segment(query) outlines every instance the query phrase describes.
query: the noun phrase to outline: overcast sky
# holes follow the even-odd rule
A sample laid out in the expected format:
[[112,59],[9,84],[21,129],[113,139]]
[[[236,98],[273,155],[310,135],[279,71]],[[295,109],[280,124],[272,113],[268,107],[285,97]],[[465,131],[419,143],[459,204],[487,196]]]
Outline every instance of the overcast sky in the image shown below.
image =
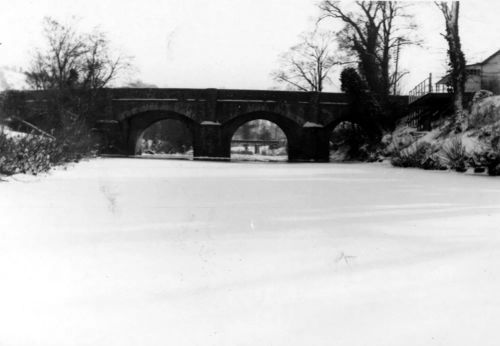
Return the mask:
[[[317,0],[70,0],[0,0],[3,5],[0,12],[0,65],[27,67],[34,47],[38,46],[42,40],[42,21],[44,16],[51,16],[63,22],[67,21],[73,16],[80,18],[78,26],[84,31],[96,26],[108,34],[116,49],[127,55],[133,56],[137,70],[132,78],[163,87],[267,89],[276,85],[270,77],[270,72],[278,66],[278,55],[296,43],[301,32],[313,29],[318,15]],[[401,65],[411,73],[404,79],[405,90],[422,80],[431,72],[438,76],[442,75],[446,68],[446,43],[439,34],[445,30],[440,13],[432,2],[421,2],[414,5],[420,36],[424,43],[422,47],[413,47],[402,54]],[[464,49],[470,62],[483,59],[500,48],[499,1],[462,1],[461,26]],[[339,84],[336,79],[330,90],[338,90]]]

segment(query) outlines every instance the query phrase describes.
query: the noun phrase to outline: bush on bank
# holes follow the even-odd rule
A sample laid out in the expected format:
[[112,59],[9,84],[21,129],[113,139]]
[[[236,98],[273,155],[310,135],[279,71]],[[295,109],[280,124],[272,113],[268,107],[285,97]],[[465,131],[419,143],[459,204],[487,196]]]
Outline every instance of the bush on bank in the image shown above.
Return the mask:
[[447,169],[443,162],[443,158],[438,154],[436,148],[428,142],[418,142],[403,149],[395,149],[391,156],[391,165],[398,167],[405,167],[422,168],[428,170],[438,170]]
[[487,172],[487,174],[494,176],[500,175],[500,96],[487,96],[476,99],[465,114],[467,125],[464,132],[458,134],[451,130],[454,119],[449,119],[421,138],[422,133],[412,128],[401,126],[391,137],[391,142],[386,148],[386,156],[390,157],[393,165],[401,167],[417,167],[427,169],[449,169],[464,172],[471,168],[477,173]]
[[454,137],[450,142],[450,143],[443,148],[443,155],[445,159],[446,163],[449,168],[458,172],[466,172],[468,164],[470,158],[465,147],[462,142],[461,137]]
[[0,174],[9,175],[19,173],[26,173],[35,174],[49,170],[51,166],[51,155],[53,144],[46,139],[37,136],[31,135],[20,137],[9,137],[3,131],[0,135]]
[[54,139],[32,133],[20,136],[14,136],[8,135],[4,130],[0,131],[0,174],[9,175],[20,173],[33,174],[35,175],[49,170],[54,166],[72,162],[77,162],[83,158],[95,155],[95,151],[90,133],[83,126],[73,126],[56,134]]

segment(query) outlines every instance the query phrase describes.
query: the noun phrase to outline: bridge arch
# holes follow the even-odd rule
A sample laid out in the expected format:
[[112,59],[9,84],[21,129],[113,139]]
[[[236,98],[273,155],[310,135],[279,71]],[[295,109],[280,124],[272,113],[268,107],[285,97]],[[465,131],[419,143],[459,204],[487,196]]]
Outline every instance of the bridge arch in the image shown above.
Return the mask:
[[221,132],[222,142],[226,156],[230,158],[231,141],[235,133],[242,125],[255,120],[266,120],[271,122],[278,126],[284,133],[287,139],[287,149],[289,160],[292,159],[300,146],[300,125],[293,120],[287,117],[277,113],[262,111],[255,111],[257,112],[252,112],[241,114],[229,120],[222,124]]
[[[180,102],[162,104],[156,102],[152,102],[144,105],[134,105],[131,107],[127,107],[122,105],[122,109],[117,115],[117,119],[121,122],[145,113],[153,112],[164,113],[175,113],[186,117],[195,121],[194,115],[190,113],[194,110],[187,107],[183,107],[177,103]],[[124,111],[123,109],[124,107],[126,107]]]
[[186,126],[191,136],[193,143],[197,137],[198,123],[189,117],[185,115],[169,110],[161,109],[150,109],[148,110],[135,112],[131,111],[127,112],[125,116],[122,117],[122,122],[127,133],[127,150],[129,155],[136,155],[140,153],[140,143],[145,131],[151,126],[156,123],[165,120],[177,120]]
[[367,133],[373,136],[373,138],[379,138],[382,133],[380,126],[377,122],[368,120],[363,120],[356,116],[343,116],[325,125],[325,130],[330,133],[340,124],[344,122],[348,122],[357,125]]
[[369,123],[361,121],[358,119],[350,117],[343,117],[325,126],[326,133],[329,139],[329,158],[333,161],[347,161],[365,159],[367,154],[366,150],[362,150],[362,146],[372,143],[377,136],[376,133],[376,129],[371,127]]
[[338,126],[342,123],[347,122],[361,126],[362,126],[357,119],[347,116],[342,116],[328,123],[324,126],[325,130],[329,133],[331,132]]

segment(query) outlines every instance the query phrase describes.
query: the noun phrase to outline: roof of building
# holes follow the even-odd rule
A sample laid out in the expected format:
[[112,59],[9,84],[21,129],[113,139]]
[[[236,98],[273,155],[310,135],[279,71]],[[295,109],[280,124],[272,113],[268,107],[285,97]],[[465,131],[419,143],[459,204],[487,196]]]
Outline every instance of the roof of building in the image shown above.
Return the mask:
[[[500,49],[494,53],[484,60],[484,61],[466,65],[466,69],[472,69],[478,67],[480,67],[488,62],[495,57],[500,54]],[[450,74],[448,73],[439,80],[436,84],[448,84],[450,78]]]
[[500,54],[500,50],[498,50],[482,62],[476,64],[483,65],[487,63],[487,62],[495,57]]

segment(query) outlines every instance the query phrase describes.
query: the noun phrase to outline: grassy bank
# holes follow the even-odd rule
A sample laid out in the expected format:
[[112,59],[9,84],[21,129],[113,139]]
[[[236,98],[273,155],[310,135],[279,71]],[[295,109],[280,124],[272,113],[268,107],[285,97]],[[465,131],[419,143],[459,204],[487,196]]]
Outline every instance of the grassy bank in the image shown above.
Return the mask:
[[466,112],[466,118],[465,131],[456,134],[454,119],[445,120],[442,125],[429,132],[419,132],[415,129],[405,126],[400,127],[386,140],[387,144],[383,150],[383,155],[389,158],[393,165],[399,167],[416,167],[426,169],[449,169],[461,172],[472,170],[477,173],[486,173],[493,176],[500,175],[500,96],[491,96],[475,101]]

